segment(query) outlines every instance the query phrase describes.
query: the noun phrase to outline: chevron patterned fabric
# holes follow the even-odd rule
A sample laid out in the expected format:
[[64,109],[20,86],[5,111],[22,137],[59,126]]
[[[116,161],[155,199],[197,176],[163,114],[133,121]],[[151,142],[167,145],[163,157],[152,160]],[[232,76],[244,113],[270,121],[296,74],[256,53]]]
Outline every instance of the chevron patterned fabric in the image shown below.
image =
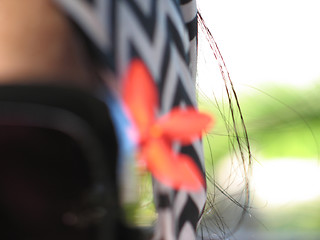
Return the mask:
[[[166,113],[176,106],[184,107],[190,105],[196,106],[195,82],[197,51],[197,13],[196,0],[54,0],[80,28],[86,35],[97,51],[97,56],[108,70],[111,70],[116,78],[121,79],[131,59],[137,57],[144,61],[157,85],[160,96],[160,102],[159,115]],[[206,190],[195,192],[176,191],[155,181],[154,186],[154,193],[158,214],[158,219],[153,240],[192,240],[196,238],[196,227],[206,199]],[[191,156],[199,167],[204,171],[202,143],[198,141],[187,147],[176,146],[178,150]]]

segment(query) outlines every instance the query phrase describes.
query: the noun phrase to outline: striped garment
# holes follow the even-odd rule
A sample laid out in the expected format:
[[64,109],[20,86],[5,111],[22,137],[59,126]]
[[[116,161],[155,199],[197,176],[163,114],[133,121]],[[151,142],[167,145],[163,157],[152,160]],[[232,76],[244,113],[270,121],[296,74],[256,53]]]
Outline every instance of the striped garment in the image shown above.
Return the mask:
[[[195,83],[197,51],[197,13],[196,0],[54,0],[86,35],[95,48],[104,67],[120,80],[132,58],[137,57],[144,61],[158,87],[160,98],[160,107],[159,112],[163,114],[168,112],[175,106],[196,105]],[[158,213],[158,219],[153,240],[191,240],[196,238],[196,227],[206,199],[206,193],[205,188],[198,192],[175,191],[155,181],[154,188],[155,201]],[[191,156],[204,173],[203,155],[201,142],[197,141],[187,147],[179,147],[180,151]]]

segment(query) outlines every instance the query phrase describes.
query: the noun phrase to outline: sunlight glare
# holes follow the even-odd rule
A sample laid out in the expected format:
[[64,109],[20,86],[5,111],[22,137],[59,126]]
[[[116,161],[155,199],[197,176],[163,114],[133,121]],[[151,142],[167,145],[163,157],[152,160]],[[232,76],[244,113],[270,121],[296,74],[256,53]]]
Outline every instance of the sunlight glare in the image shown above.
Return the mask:
[[261,164],[262,165],[256,164],[253,171],[252,180],[253,190],[256,196],[262,201],[266,201],[268,205],[280,205],[288,203],[301,202],[311,200],[320,197],[320,167],[318,162],[316,161],[301,159],[278,159],[276,160],[270,160]]

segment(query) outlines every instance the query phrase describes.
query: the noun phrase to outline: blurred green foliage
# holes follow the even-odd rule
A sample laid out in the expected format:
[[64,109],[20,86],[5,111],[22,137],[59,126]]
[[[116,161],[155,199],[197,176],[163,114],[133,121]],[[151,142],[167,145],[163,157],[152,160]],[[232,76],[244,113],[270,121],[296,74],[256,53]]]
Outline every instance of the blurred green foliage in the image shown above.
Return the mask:
[[151,175],[147,173],[138,175],[139,186],[137,190],[137,196],[136,202],[128,203],[123,206],[125,213],[127,222],[132,225],[141,227],[148,226],[152,225],[156,219],[156,215],[155,206],[153,201],[152,182]]
[[[239,95],[241,109],[246,125],[251,146],[254,150],[254,155],[266,158],[292,157],[311,158],[319,158],[320,134],[320,94],[318,93],[320,89],[317,85],[310,89],[303,90],[285,87],[274,86],[261,89],[252,88],[245,94]],[[200,109],[212,113],[216,120],[216,124],[212,131],[206,135],[204,141],[205,155],[216,163],[220,161],[232,151],[231,145],[234,140],[234,134],[229,107],[226,97],[220,101],[216,101],[199,97]],[[241,128],[239,121],[239,114],[236,110],[237,129]],[[234,98],[232,101],[234,106]]]
[[[258,162],[282,158],[315,159],[320,159],[319,155],[320,137],[320,86],[315,85],[311,87],[303,89],[291,88],[287,86],[263,86],[258,89],[249,87],[246,93],[238,95],[242,112],[246,126],[254,159]],[[199,99],[199,108],[212,114],[216,118],[216,123],[212,131],[205,136],[204,140],[204,146],[207,170],[211,171],[215,165],[222,163],[225,159],[229,159],[236,150],[233,149],[235,132],[232,123],[228,99],[224,96],[218,100],[200,96]],[[320,227],[320,199],[315,199],[311,202],[307,202],[299,204],[294,204],[282,207],[259,209],[257,216],[267,228],[270,231],[319,231]],[[240,139],[244,136],[241,130],[239,111],[235,110],[236,122],[236,128],[239,129]],[[233,107],[236,105],[234,97],[231,102]],[[309,183],[318,185],[320,183]]]

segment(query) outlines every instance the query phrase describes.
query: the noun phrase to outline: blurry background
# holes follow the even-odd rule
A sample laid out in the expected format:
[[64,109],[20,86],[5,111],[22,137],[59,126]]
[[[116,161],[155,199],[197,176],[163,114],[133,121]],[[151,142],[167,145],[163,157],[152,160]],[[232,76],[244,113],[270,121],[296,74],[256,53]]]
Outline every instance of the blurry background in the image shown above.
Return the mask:
[[[251,179],[251,214],[245,217],[241,226],[231,239],[247,240],[251,239],[258,240],[270,239],[279,240],[286,239],[295,240],[320,239],[320,86],[320,17],[318,0],[198,0],[198,6],[219,47],[228,69],[238,95],[246,125],[254,158]],[[231,146],[232,132],[225,124],[230,118],[223,82],[216,62],[203,34],[200,34],[198,79],[200,107],[213,113],[217,122],[215,128],[204,140],[207,165],[211,165],[208,170],[215,175],[217,183],[241,203],[245,195],[241,191],[243,184],[243,176],[237,161],[231,161],[236,155]],[[232,228],[241,217],[241,211],[230,201],[216,190],[212,189],[216,204],[216,210],[222,220]],[[229,227],[223,225],[211,227],[215,231],[219,228],[227,232]],[[215,219],[212,212],[207,212],[206,217]]]

